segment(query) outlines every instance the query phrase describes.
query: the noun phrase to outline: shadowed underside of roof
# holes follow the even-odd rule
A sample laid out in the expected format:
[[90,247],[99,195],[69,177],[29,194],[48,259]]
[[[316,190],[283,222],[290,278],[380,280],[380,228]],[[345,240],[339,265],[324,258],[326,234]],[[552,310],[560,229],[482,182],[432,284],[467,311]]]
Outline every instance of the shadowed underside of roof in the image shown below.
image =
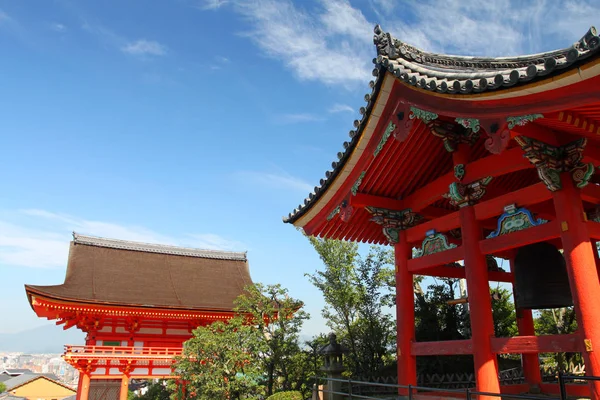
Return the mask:
[[212,311],[232,311],[234,299],[243,292],[244,287],[252,283],[245,253],[210,251],[140,243],[76,235],[70,246],[68,265],[65,281],[62,285],[46,286],[25,285],[29,297],[39,295],[62,301],[109,305]]

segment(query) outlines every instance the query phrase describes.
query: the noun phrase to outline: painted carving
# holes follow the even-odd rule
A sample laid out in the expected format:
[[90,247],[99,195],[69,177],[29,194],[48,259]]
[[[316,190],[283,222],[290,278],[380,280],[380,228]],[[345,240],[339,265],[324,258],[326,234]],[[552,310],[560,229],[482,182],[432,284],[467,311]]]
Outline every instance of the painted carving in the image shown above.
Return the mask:
[[454,176],[459,180],[457,181],[462,181],[465,175],[465,165],[463,164],[456,164],[454,167]]
[[486,150],[493,154],[499,154],[506,149],[511,137],[509,129],[506,121],[498,119],[499,120],[483,120],[479,122],[488,137],[484,143]]
[[419,119],[425,123],[427,124],[428,123],[438,118],[438,114],[417,108],[418,107],[411,106],[410,109],[411,112],[409,116],[409,119]]
[[381,139],[374,152],[374,156],[376,157],[380,152],[381,151],[388,140],[392,132],[396,129],[396,125],[391,121],[390,121]]
[[466,206],[475,204],[485,195],[487,186],[493,178],[491,177],[487,177],[468,184],[463,184],[459,182],[453,182],[449,187],[449,193],[445,194],[444,197],[448,198],[453,206],[456,206],[461,208]]
[[479,134],[475,132],[471,129],[455,123],[441,121],[437,120],[430,123],[428,125],[433,135],[442,139],[445,148],[448,152],[452,152],[456,151],[458,144],[465,144],[472,145],[479,139]]
[[341,205],[339,205],[328,215],[327,220],[328,221],[332,220],[341,210]]
[[423,217],[409,209],[399,211],[367,206],[365,209],[373,216],[370,220],[380,225],[382,225],[384,234],[390,243],[394,244],[398,242],[399,231],[407,229],[416,225],[423,220]]
[[426,237],[422,243],[421,248],[416,250],[415,255],[416,258],[448,250],[457,247],[455,244],[448,242],[448,238],[444,234],[440,233],[433,232]]
[[537,119],[542,118],[543,118],[543,114],[531,114],[527,115],[511,117],[507,117],[506,119],[508,123],[508,129],[512,129],[516,126],[523,126]]
[[352,187],[351,190],[352,195],[356,195],[364,177],[365,177],[366,171],[363,171]]
[[410,110],[410,106],[403,102],[399,102],[393,114],[394,115],[393,120],[397,128],[394,131],[394,139],[402,143],[406,140],[411,131],[414,121],[414,119],[409,118]]
[[560,175],[564,172],[570,172],[572,178],[575,184],[579,188],[584,188],[589,182],[591,177],[595,171],[595,167],[592,163],[586,164],[582,163],[583,157],[583,152],[587,143],[587,138],[581,138],[564,146],[556,147],[525,136],[518,136],[514,138],[523,150],[525,156],[537,169],[539,177],[546,185],[549,190],[556,191],[562,189],[562,184]]
[[343,201],[341,207],[340,215],[340,219],[344,222],[348,222],[352,215],[353,215],[354,209],[352,206],[345,201]]
[[454,120],[465,128],[470,129],[474,132],[472,133],[478,133],[480,129],[480,124],[479,119],[475,118],[457,118]]
[[537,226],[547,223],[549,221],[538,218],[534,218],[530,211],[523,207],[518,208],[513,204],[505,207],[504,212],[498,219],[496,230],[488,235],[487,238],[492,238]]

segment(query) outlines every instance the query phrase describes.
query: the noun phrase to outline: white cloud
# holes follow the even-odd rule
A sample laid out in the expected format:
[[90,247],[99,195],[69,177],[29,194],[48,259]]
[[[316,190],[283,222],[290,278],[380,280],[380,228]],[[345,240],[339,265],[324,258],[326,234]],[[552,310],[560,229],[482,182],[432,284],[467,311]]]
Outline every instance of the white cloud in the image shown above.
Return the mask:
[[250,182],[276,188],[285,189],[289,189],[304,193],[310,192],[313,190],[313,186],[306,182],[300,179],[281,171],[277,173],[252,171],[240,171],[236,174],[245,182]]
[[327,111],[330,113],[350,112],[354,112],[355,111],[351,106],[344,104],[335,104]]
[[142,39],[132,42],[127,43],[125,46],[121,47],[121,50],[126,53],[134,55],[140,55],[163,56],[166,54],[166,47],[163,45],[155,41],[150,41]]
[[292,113],[290,114],[282,114],[278,115],[274,118],[274,122],[280,124],[292,124],[310,122],[322,121],[324,119],[317,115],[312,114],[308,113]]
[[201,9],[206,10],[214,10],[218,9],[228,3],[228,0],[204,0],[200,7]]
[[68,29],[67,28],[64,24],[58,23],[52,23],[50,26],[50,27],[53,31],[60,32],[64,32]]
[[[72,231],[80,233],[103,237],[142,242],[184,246],[206,249],[243,251],[247,248],[242,242],[231,240],[212,233],[193,233],[175,237],[164,235],[141,226],[128,226],[115,223],[91,220],[37,209],[29,209],[11,213],[11,222],[0,219],[0,264],[6,265],[39,268],[65,268],[68,254],[68,245]],[[16,217],[17,222],[13,221]]]
[[11,19],[8,14],[4,12],[4,11],[0,9],[0,23],[1,23],[5,21],[9,21]]
[[204,7],[214,9],[227,5],[236,13],[246,18],[249,27],[242,33],[252,40],[265,54],[282,62],[300,79],[317,81],[352,88],[358,83],[365,85],[370,78],[371,60],[376,52],[372,43],[373,27],[378,22],[398,39],[431,52],[481,56],[506,56],[540,52],[568,46],[580,38],[597,19],[597,8],[588,0],[533,0],[527,3],[516,0],[500,0],[484,2],[477,0],[419,0],[419,6],[415,8],[413,0],[372,0],[368,3],[377,16],[378,21],[369,21],[360,9],[353,7],[348,0],[321,0],[318,7],[309,7],[303,2],[293,3],[289,0],[231,0],[227,2],[215,1],[206,3],[215,7]]

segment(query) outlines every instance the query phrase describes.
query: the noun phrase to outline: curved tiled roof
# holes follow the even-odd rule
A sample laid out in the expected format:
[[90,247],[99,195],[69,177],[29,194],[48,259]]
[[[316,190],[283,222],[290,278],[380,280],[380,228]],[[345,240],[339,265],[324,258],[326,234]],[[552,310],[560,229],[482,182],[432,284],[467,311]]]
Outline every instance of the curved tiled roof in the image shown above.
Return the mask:
[[377,49],[377,57],[373,61],[376,67],[373,71],[376,80],[370,82],[371,92],[364,96],[368,106],[360,108],[362,119],[353,121],[355,129],[350,131],[350,142],[343,142],[344,151],[337,153],[338,161],[332,162],[332,169],[325,172],[325,176],[304,201],[282,220],[286,223],[293,223],[305,214],[310,207],[327,189],[342,169],[359,140],[377,96],[387,70],[399,79],[413,86],[439,93],[464,95],[504,89],[554,76],[574,68],[583,61],[600,55],[600,38],[595,27],[591,27],[581,39],[568,48],[537,54],[513,57],[476,57],[444,55],[426,52],[392,37],[389,33],[383,32],[380,26],[376,25],[374,29],[374,43]]
[[441,93],[466,94],[502,89],[561,73],[589,57],[600,54],[600,38],[595,27],[591,27],[581,39],[568,48],[549,52],[523,56],[494,58],[482,57],[451,56],[426,52],[403,42],[382,31],[380,27],[376,25],[374,40],[378,52],[377,63],[386,68],[400,79],[416,87]]

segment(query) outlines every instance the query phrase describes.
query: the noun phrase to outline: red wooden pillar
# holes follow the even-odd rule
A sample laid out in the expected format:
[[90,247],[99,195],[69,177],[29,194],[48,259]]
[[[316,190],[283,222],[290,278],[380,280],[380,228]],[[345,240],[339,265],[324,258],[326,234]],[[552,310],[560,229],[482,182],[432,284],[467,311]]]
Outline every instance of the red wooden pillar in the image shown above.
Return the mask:
[[476,382],[477,390],[483,392],[500,393],[497,359],[491,348],[491,339],[494,335],[494,329],[488,276],[487,261],[485,255],[481,253],[479,242],[482,238],[482,231],[475,215],[474,207],[466,206],[459,210],[462,235],[462,244],[465,248],[464,262],[469,302],[473,349]]
[[[586,224],[582,202],[579,191],[574,185],[570,175],[566,173],[561,175],[562,189],[553,193],[556,217],[561,227],[561,236],[563,248],[563,252],[566,262],[570,285],[577,318],[578,326],[581,333],[583,353],[582,354],[585,361],[586,375],[600,376],[600,322],[600,305],[598,298],[600,287],[594,252]],[[590,384],[592,388],[592,397],[600,400],[600,382],[596,382]]]
[[123,374],[122,377],[120,391],[120,395],[119,400],[127,400],[128,396],[129,378],[127,374]]
[[[412,256],[412,250],[410,245],[407,241],[406,231],[402,230],[399,233],[398,243],[395,246],[396,308],[397,336],[397,363],[398,385],[416,385],[416,357],[411,354],[411,345],[415,338],[414,334],[415,330],[414,303],[413,274],[408,271],[408,261]],[[408,392],[400,390],[400,394],[406,394]]]
[[77,400],[88,400],[89,395],[90,383],[91,382],[90,375],[86,373],[80,372],[79,384],[77,392]]
[[598,252],[598,240],[592,240],[592,247],[593,253],[595,257],[596,269],[599,276],[600,278],[600,256]]

